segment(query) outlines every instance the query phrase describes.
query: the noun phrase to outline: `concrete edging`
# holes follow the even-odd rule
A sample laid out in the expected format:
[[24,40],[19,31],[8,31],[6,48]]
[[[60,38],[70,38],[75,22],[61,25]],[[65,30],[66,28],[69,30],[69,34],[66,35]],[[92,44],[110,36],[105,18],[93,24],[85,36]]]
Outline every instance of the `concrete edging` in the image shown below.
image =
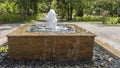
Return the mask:
[[95,42],[108,51],[112,54],[118,57],[119,59],[120,57],[120,51],[118,50],[113,47],[112,46],[112,45],[108,43],[97,38],[96,37]]

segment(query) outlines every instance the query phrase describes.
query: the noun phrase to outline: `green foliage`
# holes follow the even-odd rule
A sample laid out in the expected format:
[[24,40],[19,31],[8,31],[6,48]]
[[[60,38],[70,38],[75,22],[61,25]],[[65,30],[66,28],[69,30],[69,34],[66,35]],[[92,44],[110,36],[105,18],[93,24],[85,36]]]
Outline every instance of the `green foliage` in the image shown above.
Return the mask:
[[[44,14],[48,12],[50,8],[56,9],[55,10],[57,13],[59,18],[63,19],[72,20],[73,17],[77,17],[77,20],[84,21],[101,21],[105,23],[108,22],[106,23],[111,23],[111,21],[114,25],[117,21],[118,24],[120,22],[119,18],[118,19],[114,18],[108,18],[109,16],[114,17],[118,17],[120,16],[120,0],[0,0],[0,21],[5,22],[12,22],[27,21],[39,19],[44,16]],[[99,15],[104,17],[95,17]],[[85,14],[88,15],[88,16],[85,16]],[[95,15],[93,16],[89,16],[90,15]]]
[[89,14],[102,15],[104,11],[108,11],[108,15],[111,16],[118,16],[117,11],[119,9],[120,9],[119,5],[120,7],[120,0],[89,0],[91,1],[87,0],[86,1],[85,3],[84,1],[85,5],[85,13]]
[[14,6],[15,3],[7,1],[2,3],[1,2],[0,11],[0,21],[3,22],[12,22],[21,21],[21,19],[15,12],[16,8]]
[[118,23],[120,23],[120,18],[118,18]]
[[104,24],[116,24],[120,23],[120,18],[118,17],[109,17],[97,16],[85,16],[81,17],[77,17],[76,20],[77,21],[97,21],[101,22],[99,21],[103,22],[104,20]]
[[56,10],[57,8],[57,1],[55,0],[53,0],[51,5],[51,9],[52,8]]
[[5,1],[0,2],[0,21],[3,22],[19,22],[24,21],[35,20],[38,18],[36,18],[38,15],[38,5],[37,7],[38,3],[37,4],[38,0],[3,0]]
[[98,16],[85,16],[81,17],[77,17],[77,20],[80,21],[101,21],[102,19],[102,17]]
[[0,15],[0,21],[3,22],[14,22],[23,21],[23,19],[19,16],[15,14],[3,13]]
[[38,5],[39,7],[38,6],[39,12],[40,13],[46,13],[48,9],[47,3],[43,2],[44,3],[38,3]]
[[44,15],[42,14],[38,15],[34,15],[30,16],[22,17],[16,14],[3,13],[2,15],[1,13],[0,20],[2,22],[7,22],[5,23],[10,22],[10,23],[15,22],[22,22],[26,21],[37,20],[44,17]]
[[4,47],[0,47],[0,52],[7,52],[8,46],[2,46]]
[[107,17],[105,21],[105,24],[115,24],[119,23],[119,18],[117,17]]

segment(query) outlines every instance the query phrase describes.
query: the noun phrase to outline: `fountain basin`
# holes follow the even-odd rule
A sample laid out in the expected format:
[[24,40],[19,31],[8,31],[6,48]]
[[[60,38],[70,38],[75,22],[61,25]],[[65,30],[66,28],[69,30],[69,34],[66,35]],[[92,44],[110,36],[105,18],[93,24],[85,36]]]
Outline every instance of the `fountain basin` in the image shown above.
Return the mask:
[[12,59],[92,59],[93,53],[93,48],[95,35],[88,31],[82,28],[77,26],[78,25],[70,24],[61,24],[63,25],[74,26],[76,32],[68,32],[63,33],[57,32],[28,32],[25,30],[33,25],[34,24],[26,24],[13,32],[7,35],[8,39],[9,50],[8,48],[9,57]]
[[70,25],[72,26],[68,25],[70,26],[63,24],[61,24],[57,25],[55,29],[50,28],[47,26],[45,25],[47,24],[34,24],[36,25],[32,25],[32,26],[27,28],[26,32],[46,32],[59,33],[72,33],[76,32],[76,28],[75,30],[74,26]]

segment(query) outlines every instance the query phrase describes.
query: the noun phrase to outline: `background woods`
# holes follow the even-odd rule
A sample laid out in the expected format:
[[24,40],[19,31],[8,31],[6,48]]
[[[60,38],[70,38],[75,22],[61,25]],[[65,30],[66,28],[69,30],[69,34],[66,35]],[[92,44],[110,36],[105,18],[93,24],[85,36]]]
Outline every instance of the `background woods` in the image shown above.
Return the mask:
[[51,8],[55,9],[55,10],[57,13],[58,18],[63,19],[70,20],[87,21],[105,21],[102,19],[107,17],[107,20],[110,20],[119,22],[120,12],[120,0],[89,0],[91,1],[87,0],[0,0],[0,21],[5,22],[14,22],[21,21],[32,20],[36,20],[44,17],[44,16],[49,10]]

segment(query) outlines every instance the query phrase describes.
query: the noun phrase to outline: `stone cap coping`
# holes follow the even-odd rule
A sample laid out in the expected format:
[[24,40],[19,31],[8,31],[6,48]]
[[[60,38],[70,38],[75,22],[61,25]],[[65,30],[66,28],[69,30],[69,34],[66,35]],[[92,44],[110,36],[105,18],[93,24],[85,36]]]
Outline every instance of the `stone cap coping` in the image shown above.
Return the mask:
[[[82,28],[77,26],[78,25],[72,24],[58,24],[61,25],[67,25],[74,26],[74,27],[76,30],[76,32],[72,33],[67,32],[69,33],[65,32],[66,33],[55,32],[26,32],[26,29],[34,24],[25,24],[25,25],[21,27],[18,29],[17,29],[6,36],[90,36],[95,37],[96,35]],[[41,25],[42,25],[42,24],[41,23]]]

